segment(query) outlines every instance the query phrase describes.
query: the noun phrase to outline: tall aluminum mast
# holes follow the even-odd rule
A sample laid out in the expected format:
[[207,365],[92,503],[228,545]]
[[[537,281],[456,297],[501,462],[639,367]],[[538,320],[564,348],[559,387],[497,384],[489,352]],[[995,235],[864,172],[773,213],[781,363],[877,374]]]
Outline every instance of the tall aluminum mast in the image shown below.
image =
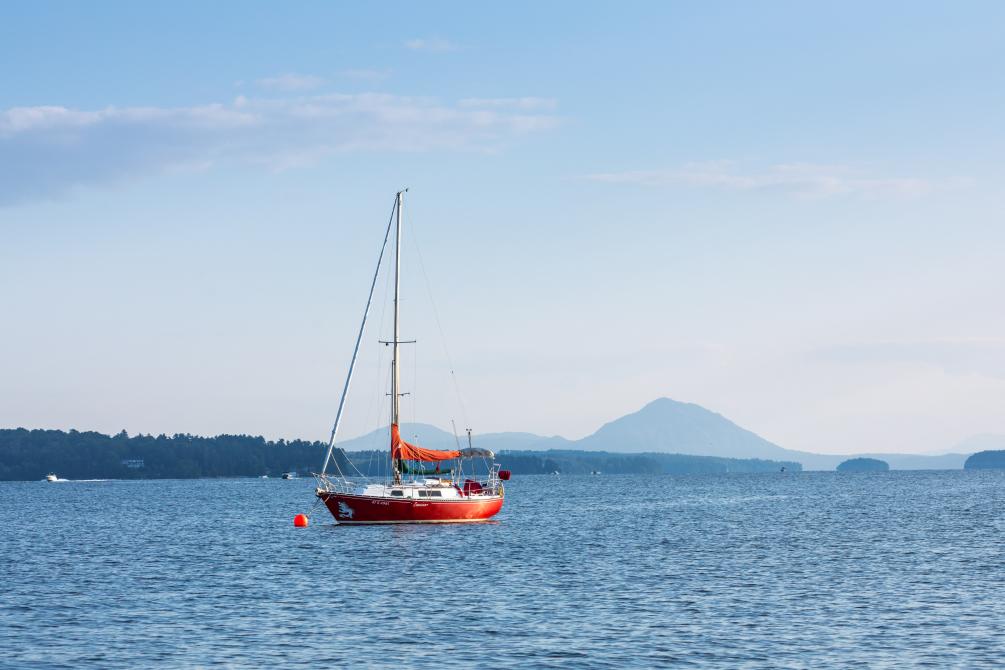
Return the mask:
[[[392,405],[392,425],[398,425],[399,421],[400,378],[399,339],[399,301],[401,234],[403,198],[404,191],[398,191],[397,196],[395,250],[394,308],[394,325],[392,363],[392,387],[391,391]],[[398,485],[401,481],[400,463],[395,459],[392,445],[392,462],[393,482]]]

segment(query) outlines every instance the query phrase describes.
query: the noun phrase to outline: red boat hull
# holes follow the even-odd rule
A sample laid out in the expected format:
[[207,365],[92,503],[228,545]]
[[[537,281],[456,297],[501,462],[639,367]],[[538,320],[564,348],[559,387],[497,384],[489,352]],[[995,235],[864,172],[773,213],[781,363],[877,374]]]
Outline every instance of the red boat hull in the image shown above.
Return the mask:
[[318,492],[319,497],[339,524],[432,523],[454,523],[486,521],[499,512],[503,503],[503,496],[482,497],[443,501],[406,500],[328,492]]

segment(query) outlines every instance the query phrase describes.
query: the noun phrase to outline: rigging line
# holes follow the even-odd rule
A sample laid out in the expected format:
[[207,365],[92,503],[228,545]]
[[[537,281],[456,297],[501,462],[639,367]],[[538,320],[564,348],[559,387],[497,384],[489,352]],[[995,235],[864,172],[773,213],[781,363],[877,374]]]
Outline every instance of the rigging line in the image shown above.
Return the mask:
[[[365,426],[370,426],[376,423],[379,416],[385,415],[386,401],[383,392],[384,380],[384,347],[377,346],[376,351],[376,368],[378,381],[375,385],[370,396],[368,408],[365,415],[366,419]],[[377,445],[381,435],[377,429],[369,433],[369,440],[364,443],[364,455],[359,463],[365,467],[365,473],[354,467],[361,478],[382,476],[382,468],[379,462],[375,465],[374,461],[379,450]],[[386,320],[387,303],[390,290],[390,279],[393,274],[387,271],[382,303],[382,310],[378,334],[383,331]],[[388,362],[388,375],[390,375]]]
[[[362,477],[366,476],[356,465],[345,450],[341,448],[339,448],[349,466],[355,471],[357,476]],[[336,458],[335,465],[339,472],[339,476],[348,481],[348,476],[344,473],[342,473],[341,468],[338,468],[338,462]],[[374,400],[371,397],[371,406]]]
[[419,347],[417,343],[413,348],[413,370],[412,387],[411,404],[413,424],[417,422],[418,386],[417,362]]
[[[367,477],[374,477],[378,479],[385,477],[386,458],[387,450],[380,449],[378,445],[381,438],[380,430],[373,430],[370,434],[367,452]],[[379,382],[374,390],[376,399],[377,415],[389,415],[390,411],[388,399],[383,392],[384,382]],[[378,371],[378,378],[385,379],[385,375],[389,378],[391,374],[390,365],[388,361],[386,373],[383,369],[383,362]]]
[[[375,351],[376,361],[377,381],[369,397],[364,426],[378,425],[379,417],[390,414],[383,389],[385,385],[384,380],[385,375],[390,376],[390,362],[385,362],[385,347],[377,346]],[[379,442],[381,437],[379,430],[374,430],[369,434],[370,440],[364,444],[364,456],[360,461],[360,466],[365,467],[365,472],[360,471],[359,467],[352,463],[354,469],[359,477],[363,478],[383,476],[383,463],[378,460],[375,464],[375,459],[379,459],[380,453]],[[393,272],[384,272],[385,278],[383,297],[380,301],[381,307],[381,314],[377,331],[378,335],[383,332],[387,321],[387,308],[390,301],[390,289]],[[394,214],[392,207],[392,219]],[[385,365],[387,369],[385,374]]]
[[307,514],[308,519],[322,502],[320,498],[318,498],[311,507]]
[[440,336],[440,341],[450,369],[450,375],[465,424],[470,425],[452,360],[447,344],[445,335],[433,295],[430,282],[427,274],[416,234],[416,227],[413,223],[410,238],[418,260],[434,317]]
[[[365,444],[366,466],[366,477],[377,476],[382,476],[381,463],[378,461],[375,467],[374,461],[379,451],[377,445],[380,438],[380,430],[373,430],[369,435],[369,441]],[[378,415],[384,414],[386,401],[380,391],[383,385],[379,383],[374,391],[374,398],[376,398],[376,406]],[[379,378],[383,377],[382,362],[378,369]]]
[[[358,475],[362,476],[359,470],[349,457],[348,453],[342,448],[337,449],[341,454],[346,463],[355,470]],[[347,476],[342,473],[341,469],[338,465],[338,461],[337,458],[335,462],[336,467],[339,471],[339,476],[344,479],[347,479]]]
[[[374,456],[377,460],[377,466],[380,476],[390,477],[392,473],[392,451],[390,447],[390,438],[385,434],[382,439],[378,430],[374,434]],[[382,388],[377,389],[380,399],[380,410],[387,420],[389,425],[393,415],[393,400],[388,393],[383,392],[383,388],[393,388],[394,366],[393,353],[389,358],[385,375],[385,383]],[[383,449],[380,445],[380,439],[386,440]]]
[[329,442],[328,447],[321,474],[325,474],[333,449],[346,398],[351,381],[360,344],[371,305],[374,289],[379,273],[381,264],[387,244],[395,211],[398,205],[399,198],[396,198],[388,223],[371,286],[366,305],[343,390]]
[[[345,475],[342,470],[339,464],[339,461],[337,453],[335,455],[336,457],[334,463],[335,469],[337,473],[337,478],[345,479]],[[340,450],[343,454],[345,454],[344,450]]]
[[[340,450],[344,457],[346,461],[360,477],[364,476],[362,472],[358,468],[352,460],[344,449],[340,448]],[[343,478],[347,478],[344,475]]]
[[[364,416],[366,420],[365,426],[370,426],[376,423],[379,416],[383,415],[384,411],[383,402],[383,381],[384,353],[385,347],[376,346],[376,368],[378,382],[370,395],[367,410]],[[387,306],[390,289],[390,280],[392,273],[386,272],[380,321],[377,331],[379,335],[383,331],[386,321]],[[370,446],[375,445],[375,437],[369,442]]]
[[[350,457],[349,452],[342,448],[338,448],[338,450],[343,456],[347,464],[355,472],[355,476],[361,477],[365,477],[364,473],[361,472],[355,461]],[[348,483],[351,473],[342,473],[339,467],[339,475]],[[338,468],[338,460],[336,459],[335,463]]]

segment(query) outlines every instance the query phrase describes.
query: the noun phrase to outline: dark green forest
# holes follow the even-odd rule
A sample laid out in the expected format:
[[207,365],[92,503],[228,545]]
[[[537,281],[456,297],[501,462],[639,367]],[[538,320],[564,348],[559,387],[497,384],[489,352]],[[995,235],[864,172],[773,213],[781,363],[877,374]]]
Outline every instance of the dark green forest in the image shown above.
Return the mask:
[[[68,479],[114,478],[131,479],[154,478],[236,477],[275,475],[291,470],[307,472],[319,469],[326,445],[322,442],[294,441],[268,441],[263,438],[244,435],[221,435],[214,437],[202,437],[185,434],[128,436],[124,431],[113,437],[93,431],[30,430],[20,429],[0,429],[0,480],[41,480],[49,471]],[[130,467],[123,462],[142,461],[142,467]]]
[[594,471],[604,474],[695,474],[777,472],[784,467],[786,471],[801,471],[801,465],[796,462],[785,462],[757,459],[739,459],[679,454],[653,453],[625,454],[597,451],[550,450],[541,452],[519,451],[502,451],[496,457],[503,467],[522,474],[547,474],[555,472],[562,474],[589,474]]
[[[260,436],[230,435],[203,437],[185,434],[129,436],[125,431],[113,436],[91,431],[31,430],[19,429],[0,429],[0,480],[39,480],[51,472],[68,479],[121,479],[278,476],[283,472],[295,471],[303,475],[319,470],[327,445],[321,441],[287,440],[269,441]],[[606,474],[657,474],[777,472],[784,466],[787,471],[801,470],[799,463],[670,454],[618,454],[589,451],[550,450],[546,451],[501,451],[496,458],[502,466],[516,474],[587,474],[596,471]],[[335,465],[347,474],[376,475],[386,473],[388,466],[388,451],[343,452],[337,449],[334,455]]]
[[889,471],[889,464],[882,460],[871,458],[860,457],[846,460],[841,463],[837,466],[836,470],[840,472],[884,472]]
[[986,450],[974,454],[969,457],[964,464],[964,468],[969,470],[988,469],[1005,469],[1005,450]]

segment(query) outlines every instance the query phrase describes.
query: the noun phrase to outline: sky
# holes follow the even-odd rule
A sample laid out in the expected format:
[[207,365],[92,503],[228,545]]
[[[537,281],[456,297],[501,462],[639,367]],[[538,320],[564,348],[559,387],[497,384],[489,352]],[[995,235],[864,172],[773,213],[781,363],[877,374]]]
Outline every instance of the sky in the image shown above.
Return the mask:
[[[997,2],[861,2],[395,3],[30,3],[3,7],[0,29],[0,426],[159,433],[240,433],[327,440],[396,190],[407,187],[402,267],[402,338],[418,340],[403,351],[403,419],[486,432],[521,431],[578,438],[660,396],[706,406],[783,447],[818,452],[946,452],[973,434],[1005,434],[1005,190],[1005,5]],[[340,434],[349,438],[387,423],[388,272],[382,272]]]

